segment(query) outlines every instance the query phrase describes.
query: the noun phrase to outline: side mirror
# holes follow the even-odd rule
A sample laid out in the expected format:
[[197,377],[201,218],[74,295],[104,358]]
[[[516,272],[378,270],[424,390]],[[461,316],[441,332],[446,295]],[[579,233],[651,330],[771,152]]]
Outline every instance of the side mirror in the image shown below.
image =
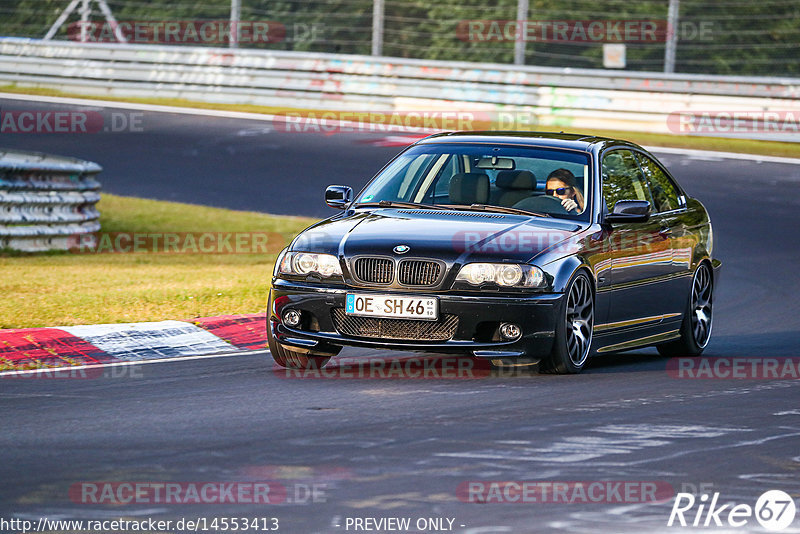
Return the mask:
[[337,209],[345,209],[348,204],[352,201],[353,192],[351,186],[331,185],[327,187],[325,194],[325,202],[329,207]]
[[649,218],[650,214],[650,204],[648,201],[634,200],[620,200],[615,203],[612,213],[605,215],[605,222],[612,223],[646,222]]

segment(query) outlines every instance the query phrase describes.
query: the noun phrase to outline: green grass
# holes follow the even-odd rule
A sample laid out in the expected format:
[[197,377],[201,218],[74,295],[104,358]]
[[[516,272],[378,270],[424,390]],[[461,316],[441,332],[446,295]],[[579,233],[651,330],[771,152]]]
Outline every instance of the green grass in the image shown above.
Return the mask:
[[198,232],[266,232],[278,234],[283,243],[270,242],[269,253],[214,254],[192,253],[61,253],[27,254],[7,252],[0,254],[0,277],[3,297],[0,301],[0,328],[12,328],[185,319],[226,314],[256,313],[264,311],[272,268],[277,251],[297,233],[312,223],[313,219],[262,214],[103,194],[100,204],[102,232],[163,233]]
[[[662,134],[607,130],[582,130],[574,133],[580,133],[605,137],[625,139],[641,145],[670,147],[729,152],[800,158],[800,143],[679,135]],[[138,103],[169,106],[269,114],[309,111],[320,112],[324,110],[309,110],[281,107],[270,107],[239,104],[233,105],[164,98],[131,98],[89,95],[65,92],[54,89],[26,87],[9,85],[0,87],[1,92],[49,96],[72,97],[99,100]],[[536,127],[541,131],[560,131],[564,127]]]

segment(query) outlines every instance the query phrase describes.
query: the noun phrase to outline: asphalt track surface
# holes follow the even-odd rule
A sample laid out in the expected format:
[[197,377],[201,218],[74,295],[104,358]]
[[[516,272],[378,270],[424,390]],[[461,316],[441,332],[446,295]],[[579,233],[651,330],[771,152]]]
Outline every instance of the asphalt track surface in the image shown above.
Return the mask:
[[[469,481],[658,481],[680,491],[702,486],[720,494],[719,501],[753,504],[765,490],[778,489],[800,496],[800,380],[677,379],[667,372],[668,361],[650,349],[596,358],[580,376],[482,377],[470,379],[317,379],[288,377],[275,370],[267,353],[131,367],[115,376],[86,380],[0,379],[0,480],[0,517],[101,519],[257,516],[280,518],[280,533],[345,532],[346,518],[453,518],[453,532],[670,532],[690,530],[666,526],[673,500],[657,503],[468,503],[459,501],[456,488]],[[329,182],[361,186],[397,149],[372,146],[376,134],[286,134],[254,121],[144,113],[144,133],[83,135],[2,135],[0,145],[79,156],[102,163],[104,190],[116,193],[278,213],[326,215],[321,191]],[[716,296],[714,333],[705,355],[712,357],[796,357],[800,330],[797,265],[800,254],[800,166],[668,155],[662,158],[690,194],[703,200],[713,217],[716,253],[725,264]],[[69,487],[82,482],[244,481],[270,480],[299,493],[314,483],[325,493],[313,502],[261,505],[83,504],[69,500]],[[389,359],[409,354],[347,350],[329,364],[340,371],[365,356]],[[744,529],[706,527],[706,532],[757,531],[753,518]],[[27,103],[0,101],[4,109],[32,107]],[[800,517],[784,532],[800,532]]]

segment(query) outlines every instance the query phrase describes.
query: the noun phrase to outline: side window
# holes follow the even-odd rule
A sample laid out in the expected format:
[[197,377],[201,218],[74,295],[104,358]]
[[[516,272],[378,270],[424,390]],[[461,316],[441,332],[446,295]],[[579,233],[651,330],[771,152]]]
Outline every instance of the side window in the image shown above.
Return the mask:
[[628,150],[616,150],[605,155],[602,162],[603,196],[609,212],[613,210],[615,203],[620,200],[644,200],[653,203],[647,184],[644,179],[638,164],[632,152]]
[[458,173],[458,158],[452,154],[440,171],[438,176],[437,176],[434,195],[437,197],[447,197],[449,194],[449,187],[450,181],[453,175]]
[[648,180],[649,184],[655,203],[656,209],[660,212],[670,211],[680,207],[679,194],[677,188],[667,174],[650,158],[641,154],[636,154],[639,160],[642,168]]

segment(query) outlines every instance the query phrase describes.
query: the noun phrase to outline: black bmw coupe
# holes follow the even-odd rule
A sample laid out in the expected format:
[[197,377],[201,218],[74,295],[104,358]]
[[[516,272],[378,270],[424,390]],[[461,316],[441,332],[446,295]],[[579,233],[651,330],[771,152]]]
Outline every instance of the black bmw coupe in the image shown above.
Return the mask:
[[699,200],[688,197],[666,168],[652,154],[631,142],[579,135],[507,132],[461,132],[432,135],[410,146],[387,164],[354,199],[351,187],[330,185],[325,194],[327,205],[343,211],[306,229],[279,255],[274,271],[267,314],[269,349],[276,363],[288,368],[318,369],[345,346],[470,354],[500,367],[521,366],[557,373],[578,373],[591,355],[653,345],[664,355],[698,356],[708,344],[712,329],[713,295],[722,263],[713,256],[713,235],[709,215]]

